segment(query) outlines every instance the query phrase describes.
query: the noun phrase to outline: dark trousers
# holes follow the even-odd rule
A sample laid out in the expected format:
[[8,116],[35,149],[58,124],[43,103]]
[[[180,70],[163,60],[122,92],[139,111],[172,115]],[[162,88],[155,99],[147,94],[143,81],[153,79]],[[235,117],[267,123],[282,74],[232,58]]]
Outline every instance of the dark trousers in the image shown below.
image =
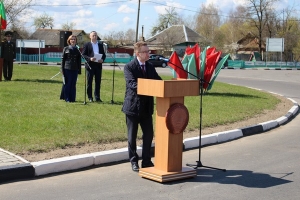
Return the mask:
[[11,80],[13,72],[13,60],[8,59],[4,59],[3,62],[3,75],[5,80]]
[[141,117],[135,116],[126,115],[126,120],[128,135],[128,149],[130,162],[138,162],[139,158],[138,154],[136,152],[136,141],[138,129],[138,125],[139,123],[143,133],[142,138],[143,143],[142,152],[142,158],[143,162],[146,162],[151,161],[151,146],[154,134],[153,127],[152,115],[142,116]]
[[95,100],[99,100],[100,98],[100,89],[101,85],[102,71],[102,65],[96,64],[92,65],[92,64],[90,65],[91,69],[86,69],[87,75],[87,95],[89,99],[91,99],[93,98],[92,93],[92,87],[93,77],[95,77],[95,85],[94,94]]
[[65,79],[64,92],[64,98],[66,102],[75,102],[76,96],[76,86],[78,75],[78,71],[76,70],[69,70],[65,69],[64,72]]

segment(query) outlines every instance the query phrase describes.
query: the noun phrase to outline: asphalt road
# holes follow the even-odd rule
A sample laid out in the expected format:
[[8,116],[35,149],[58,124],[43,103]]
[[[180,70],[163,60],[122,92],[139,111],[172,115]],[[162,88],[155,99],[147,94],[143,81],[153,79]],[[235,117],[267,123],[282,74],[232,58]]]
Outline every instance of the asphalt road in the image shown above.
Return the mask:
[[[157,199],[223,199],[237,200],[244,199],[300,199],[300,176],[299,172],[300,160],[300,137],[299,133],[300,123],[300,116],[285,125],[268,132],[243,138],[222,144],[201,148],[201,160],[203,165],[220,168],[227,168],[226,172],[204,168],[198,168],[197,177],[163,184],[141,178],[136,173],[132,172],[129,163],[124,163],[87,169],[73,172],[57,174],[26,180],[12,182],[0,185],[0,199],[42,199],[46,200],[59,199]],[[218,81],[258,88],[281,94],[300,102],[299,86],[300,71],[291,71],[283,70],[279,71],[271,70],[229,70],[225,69],[219,74]],[[199,150],[191,150],[183,153],[183,164],[188,163],[194,164],[198,160]],[[168,74],[168,69],[158,68],[159,73]]]

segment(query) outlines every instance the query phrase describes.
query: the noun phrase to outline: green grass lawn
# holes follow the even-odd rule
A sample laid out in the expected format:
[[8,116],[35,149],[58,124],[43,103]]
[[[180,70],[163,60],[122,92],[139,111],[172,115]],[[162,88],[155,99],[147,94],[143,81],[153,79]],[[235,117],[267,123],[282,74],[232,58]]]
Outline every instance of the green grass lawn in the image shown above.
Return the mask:
[[[117,68],[115,75],[114,96],[114,104],[111,104],[113,79],[112,70],[103,70],[101,90],[101,98],[104,103],[89,103],[84,106],[84,70],[82,70],[82,75],[79,75],[77,86],[77,97],[75,103],[67,103],[59,99],[62,83],[61,74],[52,79],[49,79],[59,72],[59,68],[54,66],[22,65],[15,64],[12,81],[8,82],[4,81],[0,82],[0,147],[15,153],[20,153],[25,151],[38,152],[46,152],[58,148],[63,148],[74,145],[79,145],[89,143],[107,143],[127,140],[125,117],[121,110],[125,89],[125,83],[123,72]],[[220,125],[230,123],[249,118],[257,114],[262,113],[264,109],[274,109],[279,102],[279,100],[270,94],[247,88],[216,82],[215,82],[211,91],[203,96],[203,111],[202,128]],[[185,97],[185,103],[190,113],[190,119],[187,130],[195,130],[199,129],[199,113],[200,97]],[[167,80],[172,77],[162,76],[162,78]]]

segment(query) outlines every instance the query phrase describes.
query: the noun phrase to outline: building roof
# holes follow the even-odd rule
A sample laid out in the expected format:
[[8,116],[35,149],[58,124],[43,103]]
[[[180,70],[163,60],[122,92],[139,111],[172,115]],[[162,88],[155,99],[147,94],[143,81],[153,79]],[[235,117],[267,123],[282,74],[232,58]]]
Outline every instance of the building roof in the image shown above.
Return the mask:
[[[256,37],[253,33],[249,32],[248,34],[238,41],[237,42],[238,46],[239,46],[237,51],[240,52],[246,52],[259,51],[259,42],[257,36]],[[265,44],[263,41],[262,45],[262,49],[265,49]]]
[[150,45],[161,45],[165,44],[172,45],[176,45],[184,43],[197,43],[202,41],[206,41],[208,40],[196,32],[189,28],[184,25],[174,25],[170,27],[151,37],[145,40]]
[[[60,32],[66,30],[58,29],[38,29],[28,38],[31,39],[45,40],[45,45],[54,46],[59,46],[60,44]],[[72,34],[76,36],[83,35],[85,36],[87,34],[82,30],[69,30],[73,33]]]

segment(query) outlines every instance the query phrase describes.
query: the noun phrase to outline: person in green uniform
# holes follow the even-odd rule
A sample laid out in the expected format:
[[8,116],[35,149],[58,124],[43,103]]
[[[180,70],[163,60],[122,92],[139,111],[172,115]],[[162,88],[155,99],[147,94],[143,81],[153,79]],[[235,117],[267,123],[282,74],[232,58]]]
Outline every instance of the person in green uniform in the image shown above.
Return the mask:
[[13,71],[13,63],[16,59],[16,47],[15,43],[11,41],[12,37],[12,32],[8,31],[5,34],[5,39],[1,44],[1,58],[3,58],[3,74],[4,78],[6,81],[10,81],[12,77]]

